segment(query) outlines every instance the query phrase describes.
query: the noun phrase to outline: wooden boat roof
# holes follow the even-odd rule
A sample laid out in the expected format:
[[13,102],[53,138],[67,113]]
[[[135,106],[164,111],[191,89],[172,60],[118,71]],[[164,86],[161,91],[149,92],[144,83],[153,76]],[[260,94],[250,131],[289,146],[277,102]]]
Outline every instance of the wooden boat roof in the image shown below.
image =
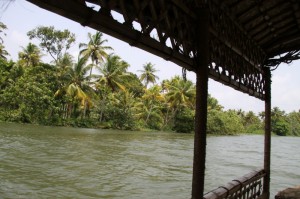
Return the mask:
[[[300,58],[299,49],[300,51],[300,1],[296,0],[251,0],[247,1],[233,0],[225,0],[221,2],[229,9],[226,12],[230,14],[233,19],[244,29],[249,37],[258,44],[267,55],[265,63],[269,66],[275,66],[282,62],[289,62]],[[289,55],[284,56],[285,52]]]

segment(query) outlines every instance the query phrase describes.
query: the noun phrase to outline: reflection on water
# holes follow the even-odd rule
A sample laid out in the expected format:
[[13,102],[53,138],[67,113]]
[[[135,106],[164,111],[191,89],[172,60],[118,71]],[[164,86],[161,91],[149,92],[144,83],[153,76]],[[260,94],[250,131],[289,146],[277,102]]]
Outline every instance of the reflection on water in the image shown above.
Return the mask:
[[[0,198],[126,198],[130,199],[141,198],[165,199],[172,198],[190,198],[192,175],[193,135],[156,132],[126,132],[110,130],[79,129],[60,127],[42,127],[38,126],[0,123]],[[206,191],[213,189],[247,173],[253,169],[263,167],[263,136],[256,135],[254,136],[240,136],[230,137],[224,136],[208,138],[207,150]],[[289,186],[300,185],[300,159],[299,150],[300,138],[286,137],[273,137],[272,154],[272,194]]]

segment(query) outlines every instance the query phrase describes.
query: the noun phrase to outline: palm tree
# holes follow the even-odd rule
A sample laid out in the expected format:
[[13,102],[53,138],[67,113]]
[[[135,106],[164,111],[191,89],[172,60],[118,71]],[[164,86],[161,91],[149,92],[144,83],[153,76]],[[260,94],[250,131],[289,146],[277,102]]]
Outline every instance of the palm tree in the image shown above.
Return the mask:
[[113,92],[117,89],[125,90],[125,79],[130,77],[130,73],[127,73],[127,69],[129,66],[129,64],[121,59],[119,56],[113,54],[109,54],[107,58],[106,62],[102,63],[98,68],[101,74],[98,78],[97,82],[98,86],[103,84],[109,87]]
[[145,70],[138,70],[143,73],[141,75],[139,80],[144,81],[146,89],[149,83],[155,84],[154,83],[160,78],[153,73],[157,72],[157,70],[155,69],[153,64],[149,62],[145,64],[144,63],[143,68]]
[[169,86],[169,91],[166,95],[166,96],[171,104],[171,106],[176,107],[176,108],[182,105],[185,106],[193,107],[194,105],[196,93],[195,86],[191,81],[186,81],[178,76],[178,77],[173,78],[168,86]]
[[223,105],[222,107],[218,102],[218,100],[213,97],[209,94],[208,95],[207,103],[208,105],[208,110],[215,110],[220,111],[223,109]]
[[194,108],[194,106],[196,98],[196,91],[195,86],[191,81],[187,81],[182,78],[178,76],[175,76],[174,78],[169,81],[165,81],[164,84],[164,88],[167,92],[165,95],[166,102],[165,103],[167,110],[165,114],[164,121],[165,125],[167,125],[171,119],[175,116],[178,110],[183,107],[187,107]]
[[5,48],[1,43],[0,46],[0,59],[2,59],[6,60],[7,58],[5,57],[9,55],[9,54],[5,49]]
[[31,43],[30,43],[25,47],[26,48],[22,47],[23,51],[19,53],[19,58],[22,64],[23,62],[24,64],[24,65],[28,67],[29,66],[35,66],[39,64],[41,60],[42,55],[40,49],[35,45]]
[[69,53],[65,53],[58,61],[56,65],[60,68],[65,69],[73,65],[73,58]]
[[259,112],[258,115],[260,118],[260,119],[264,120],[265,118],[265,111],[261,111],[263,112]]
[[[104,45],[107,41],[107,40],[102,38],[103,36],[103,34],[101,32],[97,31],[96,34],[92,35],[91,33],[88,33],[89,42],[87,44],[83,43],[80,43],[78,47],[83,49],[80,51],[80,55],[81,55],[86,58],[91,58],[93,66],[95,63],[97,66],[99,62],[103,62],[108,55],[106,51],[108,50],[112,50],[113,49],[109,46],[104,46]],[[93,68],[92,66],[90,69],[90,76],[91,76]]]
[[[3,33],[6,28],[7,30],[7,26],[1,22],[0,23],[0,33]],[[1,36],[0,38],[0,44],[4,43],[3,42],[3,40]],[[5,36],[5,33],[4,34]]]
[[155,110],[157,110],[160,108],[160,104],[164,99],[163,95],[161,93],[161,87],[157,85],[154,86],[148,89],[145,89],[145,92],[143,96],[142,97],[143,102],[142,103],[145,107],[144,111],[145,109],[146,116],[145,123],[147,124],[151,114],[153,114],[154,109]]
[[285,117],[286,113],[285,115],[285,111],[279,109],[281,108],[277,107],[273,107],[271,111],[271,124],[273,125],[277,122],[281,120],[281,119]]
[[66,113],[66,117],[72,116],[72,112],[76,113],[76,106],[79,102],[81,111],[85,117],[86,111],[91,105],[91,101],[87,93],[92,91],[90,90],[92,90],[89,85],[89,78],[87,74],[91,67],[91,65],[86,65],[87,63],[87,59],[78,57],[78,61],[77,62],[73,64],[73,66],[68,68],[68,71],[65,77],[66,81],[68,81],[67,85],[62,87],[55,93],[55,97],[60,97],[65,96],[70,99],[70,103],[67,103],[67,107],[64,108]]
[[[3,43],[4,42],[2,37],[0,35],[0,58],[6,60],[6,56],[9,55],[7,51],[6,51],[4,46]],[[3,33],[5,29],[7,29],[6,25],[1,22],[0,23],[0,33]],[[5,33],[4,34],[5,36]]]
[[58,72],[57,73],[58,81],[60,86],[63,87],[63,84],[64,86],[66,82],[67,83],[71,81],[70,72],[70,70],[74,64],[73,58],[70,54],[66,53],[59,59],[58,58],[57,64],[56,64]]
[[106,109],[107,118],[110,121],[110,125],[114,128],[121,129],[134,129],[135,125],[135,116],[134,112],[135,108],[135,101],[136,103],[134,96],[131,92],[125,91],[120,91],[122,92],[109,93],[108,98],[109,99],[107,105],[106,103],[107,111]]
[[252,124],[259,123],[260,121],[258,115],[257,117],[253,111],[250,111],[246,113],[242,118],[244,122],[244,126],[247,126]]
[[80,58],[79,56],[77,62],[73,64],[73,66],[70,71],[71,82],[76,84],[80,86],[81,87],[83,87],[88,84],[87,83],[89,79],[89,78],[87,75],[88,71],[92,66],[91,64],[87,65],[87,59],[85,58]]

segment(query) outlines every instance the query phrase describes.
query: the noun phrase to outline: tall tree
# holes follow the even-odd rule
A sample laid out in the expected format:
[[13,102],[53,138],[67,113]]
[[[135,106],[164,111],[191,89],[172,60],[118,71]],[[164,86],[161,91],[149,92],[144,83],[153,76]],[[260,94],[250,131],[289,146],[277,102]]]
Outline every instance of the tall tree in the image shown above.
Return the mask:
[[101,74],[102,75],[98,76],[97,84],[103,85],[103,84],[109,87],[113,92],[117,90],[118,89],[125,90],[125,84],[124,82],[127,77],[128,79],[130,75],[127,71],[128,66],[129,68],[129,64],[121,59],[119,56],[113,54],[109,54],[107,58],[106,62],[102,63],[98,68]]
[[54,104],[54,98],[53,93],[56,87],[55,68],[51,66],[47,65],[40,64],[35,67],[18,67],[18,65],[14,65],[10,72],[11,72],[10,76],[12,76],[18,68],[22,68],[24,73],[20,76],[12,81],[15,81],[4,89],[3,95],[0,96],[0,105],[2,102],[4,106],[9,108],[9,111],[7,111],[7,121],[17,121],[28,122],[37,123],[35,122],[43,123],[49,121],[49,117],[53,109],[55,109]]
[[280,110],[279,107],[274,107],[271,111],[271,126],[272,132],[273,132],[278,135],[284,136],[288,134],[289,126],[288,128],[287,118],[285,112],[285,111]]
[[21,64],[27,66],[25,67],[31,66],[35,66],[39,64],[41,60],[42,55],[40,49],[35,45],[31,43],[29,43],[26,47],[22,47],[23,51],[21,52],[19,52],[19,57]]
[[5,49],[4,44],[3,46],[3,41],[4,43],[2,36],[1,38],[1,34],[3,34],[3,32],[5,36],[6,34],[5,35],[4,30],[8,29],[7,28],[7,26],[1,22],[0,23],[0,59],[2,59],[6,60],[6,56],[10,55],[9,54]]
[[250,111],[246,113],[243,111],[238,110],[236,113],[241,117],[243,125],[245,128],[246,133],[258,133],[263,132],[263,127],[262,122],[259,117],[260,116],[255,115],[255,113],[251,111]]
[[141,81],[145,83],[145,87],[147,88],[148,84],[151,83],[153,84],[157,82],[155,81],[159,79],[159,77],[155,75],[155,71],[156,73],[157,71],[154,67],[154,66],[151,62],[147,62],[147,63],[143,65],[143,70],[141,70],[139,71],[143,73],[140,76]]
[[16,79],[21,75],[23,71],[22,70],[19,74],[17,70],[17,69],[21,67],[17,67],[15,63],[11,61],[9,62],[3,59],[0,59],[0,94],[3,93],[5,88],[14,84]]
[[165,102],[164,121],[164,126],[168,125],[174,118],[177,113],[177,111],[182,110],[183,107],[194,108],[195,102],[196,91],[195,86],[191,81],[187,81],[180,77],[180,76],[176,76],[170,80],[164,81],[163,84],[164,91],[166,92],[165,97]]
[[252,124],[259,123],[260,121],[258,115],[257,117],[253,111],[250,111],[248,112],[243,116],[242,117],[244,125],[244,126],[248,126]]
[[137,107],[139,114],[140,118],[144,119],[146,124],[149,127],[154,126],[153,122],[151,121],[151,117],[160,117],[159,113],[160,111],[161,106],[160,105],[163,100],[164,100],[164,96],[161,93],[161,87],[157,85],[154,86],[148,89],[145,89],[145,92],[141,99],[141,100],[138,104],[137,102]]
[[58,84],[62,87],[67,83],[70,81],[70,73],[69,75],[70,69],[74,65],[74,61],[73,58],[69,53],[65,53],[58,61],[57,65],[56,63],[57,70]]
[[213,109],[218,110],[222,110],[223,108],[219,103],[217,99],[213,97],[209,94],[208,97],[207,102],[208,106],[208,110],[212,110]]
[[83,88],[83,87],[87,85],[88,79],[87,75],[88,71],[89,69],[90,71],[91,66],[89,63],[87,66],[87,59],[85,58],[81,58],[79,56],[77,62],[73,64],[73,66],[70,71],[71,82],[76,84]]
[[169,91],[166,95],[166,96],[172,107],[178,108],[183,105],[184,106],[193,107],[194,105],[196,93],[195,86],[191,81],[186,81],[178,76],[177,76],[171,80],[168,86],[169,90]]
[[72,66],[74,62],[73,63],[73,59],[72,55],[68,54],[70,53],[66,53],[58,60],[57,67],[64,69],[65,69]]
[[287,115],[287,119],[289,126],[289,134],[295,136],[300,136],[300,112],[292,111],[294,112],[292,112]]
[[[0,23],[0,34],[1,34],[4,34],[5,36],[4,30],[8,29],[7,28],[7,26],[1,22]],[[3,42],[4,42],[2,37],[1,36],[1,35],[0,36],[0,43],[3,44]]]
[[[83,49],[80,51],[80,55],[87,58],[91,58],[93,64],[99,65],[98,64],[99,62],[103,62],[104,60],[108,55],[106,51],[108,50],[112,50],[113,49],[109,46],[104,46],[104,44],[108,41],[105,39],[103,39],[103,35],[101,32],[97,31],[93,36],[91,33],[88,33],[89,42],[87,44],[85,43],[80,43],[79,46],[79,48]],[[90,72],[90,76],[91,76],[93,68],[94,67],[91,67]]]
[[208,134],[230,135],[232,135],[245,132],[244,131],[244,126],[243,126],[241,117],[237,114],[237,112],[233,110],[223,111],[215,110],[217,109],[213,109],[208,112],[207,125],[207,130]]
[[9,55],[9,54],[5,49],[4,45],[0,43],[0,59],[2,59],[6,60],[7,58],[5,57]]
[[27,33],[30,39],[36,39],[40,41],[40,47],[48,53],[52,57],[56,64],[58,61],[67,51],[75,41],[75,34],[71,33],[70,31],[65,29],[66,30],[60,31],[62,30],[55,30],[53,26],[48,27],[42,26],[38,26],[38,27],[32,30]]
[[65,77],[67,81],[69,81],[66,85],[60,88],[55,94],[56,97],[60,98],[64,96],[64,95],[68,98],[70,102],[66,104],[66,107],[64,107],[65,113],[65,117],[70,117],[72,114],[75,115],[78,105],[84,117],[86,113],[86,110],[90,107],[91,103],[90,99],[87,93],[92,90],[91,89],[88,84],[88,78],[87,74],[90,69],[91,65],[87,65],[87,59],[78,57],[78,61],[70,68],[69,68],[68,72]]
[[127,91],[121,91],[119,92],[111,93],[108,95],[109,99],[107,105],[106,103],[104,118],[106,118],[109,122],[111,127],[118,129],[135,130],[137,121],[134,116],[134,112],[135,100],[133,94]]

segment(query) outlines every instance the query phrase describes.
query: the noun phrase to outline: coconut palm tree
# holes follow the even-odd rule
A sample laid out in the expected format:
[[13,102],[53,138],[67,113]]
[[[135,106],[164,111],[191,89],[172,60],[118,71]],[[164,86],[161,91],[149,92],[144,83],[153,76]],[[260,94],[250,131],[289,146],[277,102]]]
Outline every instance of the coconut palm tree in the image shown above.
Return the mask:
[[153,84],[160,78],[153,73],[157,72],[157,71],[154,67],[154,65],[150,62],[147,63],[143,65],[143,70],[138,70],[143,73],[140,76],[140,80],[145,83],[145,87],[147,88],[148,84],[151,83]]
[[5,48],[1,43],[0,46],[0,59],[2,59],[6,60],[7,58],[5,57],[9,55],[9,54],[5,49]]
[[78,57],[78,59],[76,63],[74,63],[72,68],[71,69],[69,74],[71,78],[71,82],[74,83],[83,88],[83,87],[87,85],[88,79],[89,79],[87,75],[88,72],[92,66],[91,64],[87,65],[87,60],[86,58],[82,58]]
[[281,108],[277,107],[273,107],[271,111],[271,124],[274,125],[275,125],[275,123],[279,121],[286,116],[285,111],[279,109]]
[[110,124],[113,128],[122,129],[131,129],[131,130],[135,128],[135,121],[136,123],[134,111],[135,109],[135,102],[134,94],[131,93],[127,91],[119,91],[121,92],[109,93],[108,98],[109,99],[107,104],[106,105],[106,114],[107,118],[110,122]]
[[245,126],[253,124],[258,123],[260,122],[259,117],[255,115],[256,114],[252,111],[250,111],[246,113],[243,119],[244,123]]
[[158,111],[160,108],[160,104],[164,99],[163,95],[161,93],[161,87],[157,85],[154,86],[148,89],[145,89],[145,92],[143,96],[142,95],[142,100],[141,105],[143,105],[143,112],[146,113],[145,123],[147,124],[149,119],[151,115]]
[[19,57],[21,64],[21,65],[25,65],[26,67],[31,66],[35,66],[39,64],[41,60],[42,54],[40,50],[35,44],[29,43],[26,47],[22,47],[23,51],[21,52],[19,52]]
[[68,54],[70,53],[65,53],[58,61],[56,65],[57,65],[57,67],[65,69],[73,65],[74,62],[73,59],[72,55]]
[[182,106],[180,105],[186,106],[193,107],[194,105],[196,93],[195,89],[195,85],[190,81],[186,81],[178,76],[174,78],[173,78],[168,86],[169,87],[169,91],[166,95],[166,96],[171,104],[171,106],[175,107]]
[[[94,66],[94,64],[98,65],[101,61],[102,63],[108,55],[106,51],[108,50],[112,50],[113,49],[109,46],[104,46],[104,44],[108,41],[105,39],[103,39],[103,35],[101,32],[97,31],[93,36],[91,33],[88,33],[89,42],[87,44],[85,43],[80,43],[79,46],[79,48],[83,49],[80,51],[80,55],[86,58],[91,58],[92,63]],[[93,68],[92,66],[90,69],[90,78],[92,73]]]
[[64,108],[66,113],[66,117],[68,117],[72,115],[72,111],[75,114],[78,103],[81,110],[83,116],[85,116],[86,112],[87,109],[91,106],[91,102],[90,98],[88,94],[92,90],[89,85],[89,78],[87,74],[91,67],[91,64],[87,66],[87,59],[83,57],[83,58],[78,57],[78,61],[77,62],[72,65],[74,66],[67,68],[69,69],[66,75],[64,76],[66,81],[68,81],[68,83],[64,86],[59,89],[55,94],[56,97],[61,97],[66,96],[69,100],[70,98],[69,103],[67,103],[65,108]]
[[[7,29],[7,26],[1,22],[0,23],[0,34],[4,32],[5,29]],[[0,44],[4,43],[3,42],[3,40],[1,36],[0,38]],[[4,34],[5,36],[5,33]]]
[[[9,55],[7,51],[6,51],[4,46],[3,43],[4,42],[2,36],[1,38],[1,34],[0,36],[0,58],[6,60],[6,56],[7,56]],[[5,29],[7,29],[6,25],[1,22],[0,23],[0,34],[4,32]],[[4,34],[5,36],[5,33]]]
[[101,74],[102,75],[97,76],[98,78],[97,82],[98,86],[101,85],[105,85],[109,87],[114,92],[118,89],[125,90],[126,86],[124,82],[125,82],[125,79],[130,77],[130,74],[126,71],[129,66],[129,64],[121,59],[119,56],[113,54],[109,54],[107,58],[106,62],[102,63],[98,68],[98,69]]
[[59,84],[62,88],[66,83],[69,83],[71,81],[70,70],[74,64],[73,58],[70,54],[66,53],[59,59],[58,60],[56,65],[57,69],[57,75]]
[[165,125],[167,125],[171,119],[175,116],[178,110],[183,107],[187,107],[194,108],[196,93],[195,85],[190,81],[187,81],[182,78],[178,76],[173,77],[170,81],[165,81],[164,84],[164,88],[167,92],[165,95],[165,106],[167,110],[165,112],[164,121]]
[[220,105],[217,99],[213,97],[209,94],[208,93],[207,104],[208,104],[207,107],[208,105],[207,109],[210,110],[216,110],[221,111],[223,108],[224,107]]

